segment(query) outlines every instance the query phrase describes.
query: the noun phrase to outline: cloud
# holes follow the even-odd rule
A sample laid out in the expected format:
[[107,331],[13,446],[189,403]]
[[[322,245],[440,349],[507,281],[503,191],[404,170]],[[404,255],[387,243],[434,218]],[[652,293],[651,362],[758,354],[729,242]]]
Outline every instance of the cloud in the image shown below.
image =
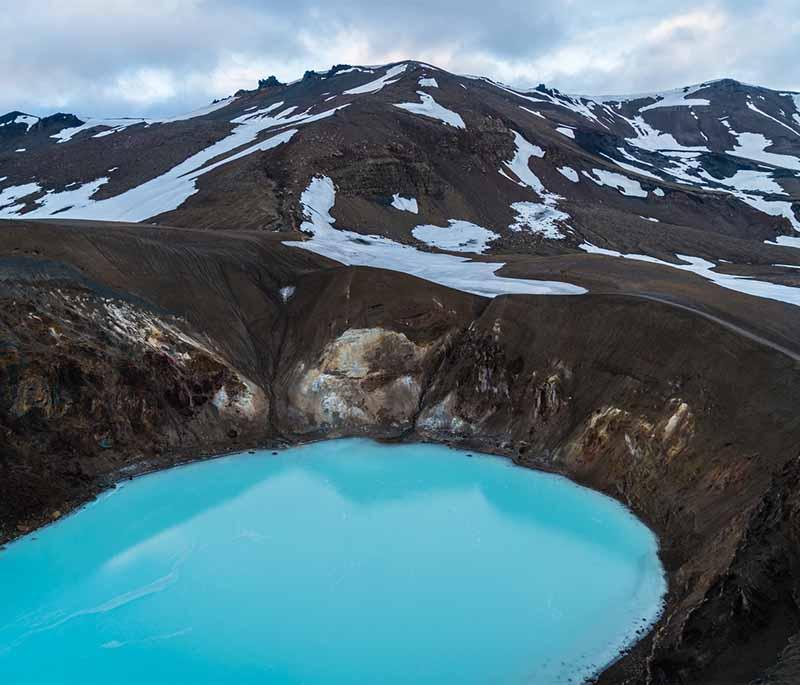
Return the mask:
[[415,57],[457,72],[482,74],[522,87],[544,82],[570,92],[633,92],[663,89],[725,75],[778,88],[800,90],[800,78],[795,67],[800,59],[800,23],[795,0],[618,0],[613,3],[579,0],[414,0],[378,4],[372,0],[342,0],[333,6],[314,0],[227,0],[224,4],[207,0],[40,0],[36,3],[16,3],[4,11],[4,39],[0,45],[0,111],[19,109],[40,113],[62,110],[101,115],[176,113],[253,85],[258,78],[272,73],[288,81],[308,69],[323,69],[340,62],[373,64]]

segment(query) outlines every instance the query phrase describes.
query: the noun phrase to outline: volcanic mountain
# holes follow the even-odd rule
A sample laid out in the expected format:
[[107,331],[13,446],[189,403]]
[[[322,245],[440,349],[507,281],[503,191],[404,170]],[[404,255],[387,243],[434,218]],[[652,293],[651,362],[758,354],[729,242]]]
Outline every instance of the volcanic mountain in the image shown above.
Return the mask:
[[120,478],[204,454],[339,435],[436,440],[503,454],[527,466],[555,470],[621,499],[658,532],[671,584],[662,620],[599,678],[606,683],[789,683],[800,677],[800,418],[800,96],[723,79],[657,93],[603,97],[568,95],[542,85],[530,91],[409,61],[377,67],[340,65],[285,85],[273,77],[199,111],[166,119],[100,119],[61,113],[43,118],[15,111],[0,117],[0,346],[0,539],[10,539],[68,511]]

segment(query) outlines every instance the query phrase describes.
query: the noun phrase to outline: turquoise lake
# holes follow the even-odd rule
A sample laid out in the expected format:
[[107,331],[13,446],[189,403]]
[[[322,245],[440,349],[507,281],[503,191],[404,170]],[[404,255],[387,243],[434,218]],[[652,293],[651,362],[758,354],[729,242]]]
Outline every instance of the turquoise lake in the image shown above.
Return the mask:
[[617,502],[559,477],[516,467],[508,460],[424,444],[386,446],[359,438],[316,443],[282,451],[235,455],[181,467],[129,481],[74,514],[11,545],[0,553],[0,682],[12,684],[271,684],[420,683],[504,685],[578,683],[609,662],[658,616],[666,585],[654,534]]

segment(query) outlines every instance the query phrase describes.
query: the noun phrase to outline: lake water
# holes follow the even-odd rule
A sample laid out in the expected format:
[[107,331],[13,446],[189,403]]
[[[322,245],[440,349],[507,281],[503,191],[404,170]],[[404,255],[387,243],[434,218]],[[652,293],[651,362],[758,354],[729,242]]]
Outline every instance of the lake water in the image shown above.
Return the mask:
[[429,445],[381,445],[365,440],[349,439],[317,443],[283,451],[236,455],[131,480],[75,514],[0,551],[0,681],[11,684],[267,684],[422,683],[508,685],[579,682],[610,660],[658,615],[665,582],[653,533],[615,501],[558,477],[515,467],[508,460]]

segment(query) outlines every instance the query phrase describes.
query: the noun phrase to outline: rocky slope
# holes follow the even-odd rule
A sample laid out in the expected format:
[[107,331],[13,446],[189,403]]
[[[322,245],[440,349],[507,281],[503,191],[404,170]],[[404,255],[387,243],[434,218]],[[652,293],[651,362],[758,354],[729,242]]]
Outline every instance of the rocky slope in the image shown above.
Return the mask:
[[2,344],[0,414],[0,524],[7,539],[66,512],[118,478],[204,454],[302,439],[359,434],[396,439],[432,439],[500,453],[532,467],[556,470],[625,501],[659,533],[671,582],[666,614],[650,635],[603,676],[603,682],[711,683],[785,682],[797,674],[792,637],[800,631],[797,540],[800,533],[797,438],[800,433],[798,363],[789,356],[689,311],[619,294],[568,297],[506,296],[488,300],[386,270],[340,266],[259,232],[226,233],[105,224],[8,222],[0,235],[0,340]]

